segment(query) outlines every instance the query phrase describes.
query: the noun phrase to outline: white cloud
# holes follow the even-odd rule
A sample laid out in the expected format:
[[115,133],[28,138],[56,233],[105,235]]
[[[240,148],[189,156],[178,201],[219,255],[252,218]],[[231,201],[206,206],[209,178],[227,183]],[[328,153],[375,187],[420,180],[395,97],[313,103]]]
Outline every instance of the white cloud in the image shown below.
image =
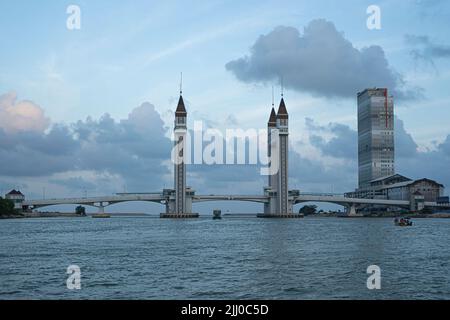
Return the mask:
[[4,129],[4,131],[9,132],[27,131],[42,132],[46,130],[50,124],[50,120],[46,117],[42,108],[31,101],[26,100],[20,101],[17,100],[17,96],[15,92],[9,92],[0,96],[0,128]]

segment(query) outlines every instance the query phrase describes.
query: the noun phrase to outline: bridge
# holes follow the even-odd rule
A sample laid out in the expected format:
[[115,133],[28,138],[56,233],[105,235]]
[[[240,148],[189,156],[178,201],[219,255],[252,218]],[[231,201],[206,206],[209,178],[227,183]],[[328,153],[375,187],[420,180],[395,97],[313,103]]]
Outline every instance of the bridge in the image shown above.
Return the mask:
[[262,195],[196,195],[194,190],[186,186],[186,166],[185,155],[187,132],[187,112],[185,108],[181,91],[175,114],[173,161],[174,165],[174,188],[152,193],[119,193],[111,196],[84,198],[74,198],[31,200],[23,200],[22,205],[24,210],[34,209],[54,205],[86,205],[97,207],[100,213],[104,213],[104,208],[117,203],[133,201],[143,201],[159,203],[165,206],[165,212],[161,213],[161,218],[191,218],[198,217],[197,213],[192,213],[192,204],[197,202],[218,201],[245,201],[263,204],[264,208],[263,217],[299,217],[292,209],[295,204],[307,202],[324,202],[344,206],[348,215],[355,215],[358,206],[379,206],[398,207],[417,211],[426,207],[450,209],[450,204],[440,204],[433,202],[424,202],[423,198],[412,197],[408,200],[354,198],[346,197],[342,195],[324,194],[310,194],[288,189],[288,141],[289,129],[288,122],[289,118],[283,96],[277,112],[272,108],[268,124],[268,148],[267,153],[270,160],[268,183]]
[[[36,209],[49,206],[60,205],[86,205],[98,208],[100,213],[104,213],[105,207],[119,203],[134,201],[152,202],[167,206],[174,198],[173,192],[165,191],[161,193],[156,192],[152,193],[120,193],[115,195],[98,197],[65,198],[55,199],[25,200],[21,205],[26,209]],[[357,205],[375,205],[404,208],[405,209],[411,209],[411,201],[399,200],[370,199],[356,198],[349,198],[341,195],[297,193],[299,194],[289,196],[289,202],[294,205],[307,202],[324,203],[329,203],[343,206],[349,215],[355,214]],[[265,204],[270,203],[270,197],[263,195],[196,195],[194,194],[190,200],[194,203],[217,201],[244,201]],[[450,208],[450,204],[439,204],[435,202],[424,202],[425,207],[448,209]]]

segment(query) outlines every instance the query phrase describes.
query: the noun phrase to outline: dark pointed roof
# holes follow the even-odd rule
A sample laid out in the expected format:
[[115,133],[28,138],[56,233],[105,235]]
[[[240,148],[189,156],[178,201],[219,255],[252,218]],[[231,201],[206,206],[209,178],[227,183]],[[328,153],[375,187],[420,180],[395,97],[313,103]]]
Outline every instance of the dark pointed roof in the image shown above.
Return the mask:
[[285,105],[284,98],[282,98],[280,102],[279,108],[277,114],[277,118],[280,119],[288,119],[288,113]]
[[24,195],[19,191],[14,189],[7,194],[9,195]]
[[182,116],[186,117],[187,115],[187,113],[182,96],[180,94],[180,96],[177,107],[175,114],[177,116]]
[[271,114],[270,112],[270,117],[268,123],[268,127],[276,127],[276,115],[275,110],[272,106]]

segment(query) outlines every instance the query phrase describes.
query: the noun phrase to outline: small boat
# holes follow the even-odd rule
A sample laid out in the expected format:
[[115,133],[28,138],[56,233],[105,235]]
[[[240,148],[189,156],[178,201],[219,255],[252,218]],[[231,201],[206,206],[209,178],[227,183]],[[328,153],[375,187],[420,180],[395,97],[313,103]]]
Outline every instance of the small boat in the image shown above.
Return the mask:
[[412,226],[413,224],[413,223],[409,217],[404,217],[406,218],[395,218],[394,223],[397,226]]
[[213,213],[213,219],[215,220],[222,219],[221,214],[221,210],[214,210]]

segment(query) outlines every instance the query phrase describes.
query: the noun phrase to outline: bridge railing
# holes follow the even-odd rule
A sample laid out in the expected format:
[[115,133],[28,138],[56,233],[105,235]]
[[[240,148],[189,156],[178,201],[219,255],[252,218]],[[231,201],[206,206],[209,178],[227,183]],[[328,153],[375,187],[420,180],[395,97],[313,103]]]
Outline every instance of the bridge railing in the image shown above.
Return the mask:
[[344,197],[344,194],[342,193],[314,193],[310,192],[306,193],[304,192],[300,192],[300,196],[318,196],[335,197]]

